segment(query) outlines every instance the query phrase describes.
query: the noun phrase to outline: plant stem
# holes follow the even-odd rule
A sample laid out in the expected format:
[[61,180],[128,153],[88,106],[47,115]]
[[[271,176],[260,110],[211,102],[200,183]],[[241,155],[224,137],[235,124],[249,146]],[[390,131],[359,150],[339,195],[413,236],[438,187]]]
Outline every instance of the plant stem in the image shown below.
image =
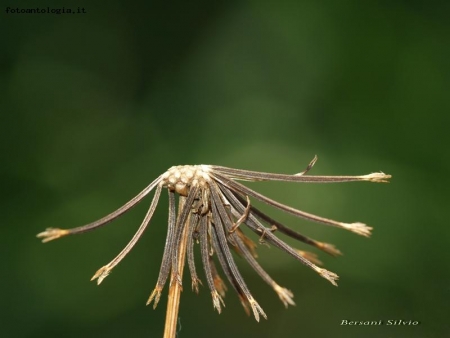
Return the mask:
[[[176,333],[177,323],[180,301],[180,297],[182,289],[181,285],[177,282],[172,273],[171,278],[171,284],[169,289],[168,300],[164,333],[164,338],[176,338]],[[179,248],[178,255],[178,268],[177,266],[178,275],[182,278],[185,262],[186,248],[187,244],[188,232],[188,226],[190,219],[190,214],[186,221],[186,225],[183,231],[181,244]],[[186,198],[180,195],[179,203],[179,207],[178,211],[180,212],[183,208]]]

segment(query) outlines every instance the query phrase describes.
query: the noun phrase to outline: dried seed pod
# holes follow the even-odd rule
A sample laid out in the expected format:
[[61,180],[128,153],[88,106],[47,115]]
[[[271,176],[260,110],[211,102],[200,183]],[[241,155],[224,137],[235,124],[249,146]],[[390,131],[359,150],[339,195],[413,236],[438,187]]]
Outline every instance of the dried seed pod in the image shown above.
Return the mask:
[[[71,229],[61,229],[49,228],[36,236],[47,242],[67,235],[83,233],[98,228],[113,220],[129,210],[156,188],[150,207],[139,229],[123,250],[110,262],[98,270],[93,277],[99,285],[135,245],[149,224],[157,205],[163,188],[167,188],[169,193],[169,211],[167,235],[159,276],[156,285],[146,304],[153,302],[156,307],[166,282],[171,273],[171,285],[168,309],[175,309],[170,318],[177,315],[179,294],[182,286],[181,277],[187,251],[188,262],[193,288],[197,293],[200,282],[194,264],[194,243],[200,243],[200,250],[208,287],[211,292],[214,307],[220,314],[226,287],[215,265],[215,256],[227,279],[235,290],[247,313],[253,312],[255,318],[258,322],[260,315],[267,318],[265,313],[253,297],[237,267],[230,249],[236,251],[277,294],[285,306],[295,305],[292,292],[276,283],[257,261],[256,245],[245,233],[245,227],[260,236],[260,242],[266,242],[286,252],[335,285],[338,278],[336,274],[317,266],[320,262],[315,254],[292,248],[276,235],[280,233],[286,235],[334,256],[341,254],[333,245],[309,238],[273,219],[265,213],[252,205],[250,197],[300,218],[315,222],[337,227],[368,237],[372,228],[360,222],[348,223],[340,222],[311,214],[277,202],[236,181],[272,181],[325,183],[358,181],[387,182],[391,176],[383,173],[376,173],[360,176],[312,176],[307,174],[317,160],[316,156],[303,172],[293,175],[266,173],[207,165],[194,165],[174,166],[155,180],[139,194],[119,209],[99,220],[83,226]],[[175,194],[179,194],[179,205],[177,211]]]

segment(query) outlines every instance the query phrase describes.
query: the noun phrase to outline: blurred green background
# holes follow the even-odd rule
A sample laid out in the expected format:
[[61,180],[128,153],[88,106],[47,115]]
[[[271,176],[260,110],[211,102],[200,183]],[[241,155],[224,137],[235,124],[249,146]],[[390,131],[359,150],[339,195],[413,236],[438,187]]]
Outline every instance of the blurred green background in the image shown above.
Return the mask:
[[[361,221],[375,227],[372,239],[304,221],[265,207],[271,215],[307,235],[336,245],[345,255],[336,259],[319,253],[326,268],[341,275],[338,289],[275,248],[259,247],[260,262],[277,281],[294,292],[297,306],[285,309],[274,293],[242,260],[237,260],[252,292],[269,317],[259,323],[246,316],[235,294],[230,289],[222,315],[215,312],[206,286],[197,296],[191,290],[187,274],[181,302],[179,337],[419,337],[449,337],[450,279],[448,247],[450,232],[447,219],[449,158],[447,148],[450,101],[450,10],[449,1],[204,1],[120,1],[75,3],[50,1],[20,1],[20,8],[84,6],[86,15],[6,14],[4,10],[13,4],[2,2],[0,21],[0,76],[2,215],[0,337],[161,337],[163,329],[166,292],[156,311],[144,304],[156,282],[164,243],[167,219],[167,198],[165,192],[148,231],[132,252],[99,287],[89,280],[96,270],[110,261],[127,243],[144,217],[150,198],[112,224],[88,234],[66,238],[43,245],[34,235],[47,227],[71,228],[98,219],[125,203],[170,166],[180,164],[216,164],[252,170],[292,173],[302,171],[316,153],[320,159],[310,174],[349,175],[383,171],[393,175],[392,184],[349,183],[324,185],[277,183],[248,183],[251,187],[279,201],[322,216],[348,222]],[[353,327],[340,325],[341,320],[419,320],[419,326],[387,326]]]

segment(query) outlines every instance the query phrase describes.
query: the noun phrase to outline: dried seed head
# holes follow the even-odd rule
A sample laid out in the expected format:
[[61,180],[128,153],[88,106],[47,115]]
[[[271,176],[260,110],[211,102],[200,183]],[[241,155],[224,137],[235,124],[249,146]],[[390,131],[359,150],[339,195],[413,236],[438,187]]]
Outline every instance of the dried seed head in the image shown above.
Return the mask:
[[184,165],[180,166],[174,166],[170,168],[167,172],[162,175],[162,186],[167,188],[183,196],[187,196],[191,186],[198,186],[201,188],[206,188],[208,183],[211,179],[208,173],[210,169],[208,165]]
[[[285,306],[295,305],[292,292],[276,283],[257,261],[256,244],[247,236],[244,229],[252,231],[259,236],[261,245],[266,242],[284,251],[316,272],[336,286],[337,275],[316,265],[321,263],[315,254],[293,248],[277,235],[283,234],[335,256],[342,253],[331,244],[317,241],[307,237],[274,219],[250,203],[250,197],[294,216],[314,222],[347,230],[368,237],[372,228],[360,222],[344,223],[305,212],[273,200],[249,188],[237,181],[271,181],[323,183],[365,181],[374,182],[386,182],[391,176],[380,172],[361,176],[321,176],[307,175],[317,160],[316,156],[304,171],[294,175],[268,173],[206,165],[192,165],[174,166],[157,178],[135,197],[117,210],[97,221],[72,229],[48,228],[36,236],[47,242],[71,234],[79,234],[93,230],[110,222],[129,210],[155,189],[155,193],[146,216],[136,233],[124,249],[108,264],[99,269],[93,277],[99,285],[135,245],[149,224],[159,200],[162,188],[169,188],[169,212],[166,242],[160,272],[156,286],[147,301],[147,305],[153,301],[156,308],[163,289],[170,276],[170,285],[167,322],[173,335],[178,311],[179,295],[181,291],[181,280],[186,254],[192,281],[192,287],[197,293],[200,282],[195,269],[194,252],[194,243],[199,243],[207,285],[211,292],[214,307],[220,313],[222,309],[224,295],[227,288],[216,268],[217,261],[230,284],[236,292],[247,314],[252,313],[258,322],[261,316],[266,317],[265,313],[253,297],[242,276],[231,252],[233,248],[277,294]],[[179,206],[177,211],[175,193],[179,194]]]

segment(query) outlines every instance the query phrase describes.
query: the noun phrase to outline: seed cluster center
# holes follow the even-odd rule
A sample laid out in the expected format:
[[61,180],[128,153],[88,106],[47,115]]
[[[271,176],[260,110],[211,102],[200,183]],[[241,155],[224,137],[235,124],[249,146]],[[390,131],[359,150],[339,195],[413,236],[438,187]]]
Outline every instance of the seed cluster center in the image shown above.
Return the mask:
[[166,172],[162,176],[162,180],[161,184],[171,190],[183,196],[187,196],[189,191],[190,187],[194,186],[198,186],[201,188],[206,188],[210,179],[209,170],[209,166],[205,165],[181,165],[179,166],[173,166]]

